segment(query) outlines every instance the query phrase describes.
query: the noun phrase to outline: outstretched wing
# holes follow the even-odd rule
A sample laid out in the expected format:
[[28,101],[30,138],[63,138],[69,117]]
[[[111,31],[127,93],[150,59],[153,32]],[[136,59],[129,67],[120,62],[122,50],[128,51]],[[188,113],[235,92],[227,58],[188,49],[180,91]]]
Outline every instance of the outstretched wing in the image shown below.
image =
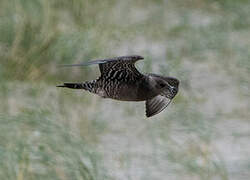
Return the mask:
[[146,116],[149,117],[150,117],[159,113],[163,110],[170,104],[171,101],[172,100],[164,96],[160,95],[159,95],[155,97],[146,101]]
[[129,78],[133,79],[137,77],[141,77],[143,76],[136,68],[134,64],[135,64],[135,62],[144,58],[140,56],[135,55],[133,56],[122,56],[109,59],[97,60],[92,61],[84,63],[79,64],[67,65],[62,65],[65,66],[85,66],[94,64],[98,64],[101,74],[102,77],[109,78],[116,78],[120,79],[125,78]]
[[100,70],[101,74],[106,74],[110,73],[111,70],[117,71],[121,70],[125,70],[126,69],[132,73],[136,74],[140,74],[139,72],[134,65],[136,61],[137,61],[144,58],[140,56],[119,56],[121,57],[117,57],[110,59],[103,60],[102,62],[98,61],[99,62],[93,61],[92,60],[93,64],[94,64],[98,63],[99,65]]

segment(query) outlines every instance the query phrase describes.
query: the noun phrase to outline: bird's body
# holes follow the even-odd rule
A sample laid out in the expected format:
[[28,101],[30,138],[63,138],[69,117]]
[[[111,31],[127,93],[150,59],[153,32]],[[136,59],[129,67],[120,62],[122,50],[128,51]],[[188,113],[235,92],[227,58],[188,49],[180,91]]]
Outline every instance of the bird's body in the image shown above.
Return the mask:
[[126,82],[121,79],[122,80],[116,79],[108,79],[101,77],[96,80],[84,82],[84,83],[65,83],[64,86],[68,87],[72,84],[72,88],[77,89],[84,89],[92,93],[94,93],[104,98],[109,98],[122,101],[144,101],[148,99],[150,99],[157,95],[157,92],[153,92],[155,91],[150,87],[148,82],[149,80],[148,76],[144,76],[139,79],[135,81],[128,81]]
[[170,77],[164,77],[159,75],[153,74],[142,74],[135,68],[134,63],[139,60],[144,58],[140,56],[123,56],[114,58],[111,59],[97,60],[82,64],[70,65],[65,66],[78,66],[95,64],[99,64],[101,75],[98,79],[81,83],[65,83],[57,87],[64,87],[76,89],[83,89],[96,94],[104,98],[109,98],[124,101],[146,101],[146,115],[149,117],[154,115],[158,113],[164,109],[170,102],[173,97],[177,94],[178,90],[179,81],[177,79]]

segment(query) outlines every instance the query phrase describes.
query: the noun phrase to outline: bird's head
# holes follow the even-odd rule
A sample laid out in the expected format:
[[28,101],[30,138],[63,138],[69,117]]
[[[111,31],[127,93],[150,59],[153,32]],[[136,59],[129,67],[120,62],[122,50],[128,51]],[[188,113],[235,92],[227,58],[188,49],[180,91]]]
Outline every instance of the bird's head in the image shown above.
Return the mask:
[[132,58],[136,60],[140,60],[144,59],[144,57],[137,55],[133,55]]
[[152,74],[149,75],[150,79],[150,83],[153,87],[156,92],[165,96],[170,99],[173,99],[178,92],[179,80],[175,78],[171,77],[166,77],[158,75]]

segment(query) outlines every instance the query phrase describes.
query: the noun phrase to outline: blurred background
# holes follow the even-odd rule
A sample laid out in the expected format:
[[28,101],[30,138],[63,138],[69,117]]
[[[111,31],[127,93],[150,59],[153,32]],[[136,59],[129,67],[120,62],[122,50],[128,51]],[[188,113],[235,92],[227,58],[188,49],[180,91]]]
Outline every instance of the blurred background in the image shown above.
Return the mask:
[[[192,180],[245,180],[250,178],[250,31],[250,0],[127,0],[73,0],[69,1],[51,0],[0,0],[0,179],[19,180],[55,179],[62,180],[74,179],[93,180]],[[145,60],[137,63],[138,69],[142,72],[152,72],[177,77],[181,82],[179,93],[169,107],[161,113],[151,118],[145,118],[144,102],[122,102],[104,99],[80,90],[62,89],[54,87],[63,82],[76,82],[94,79],[99,76],[98,66],[67,68],[58,68],[57,65],[75,63],[130,54],[144,55]]]

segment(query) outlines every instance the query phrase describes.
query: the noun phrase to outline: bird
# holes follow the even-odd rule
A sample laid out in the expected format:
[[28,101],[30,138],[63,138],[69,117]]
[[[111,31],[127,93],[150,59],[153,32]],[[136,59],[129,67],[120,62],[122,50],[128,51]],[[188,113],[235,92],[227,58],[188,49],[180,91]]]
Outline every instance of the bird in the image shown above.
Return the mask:
[[177,78],[164,76],[156,74],[150,73],[147,74],[139,72],[135,66],[136,62],[145,58],[138,55],[130,55],[128,56],[120,56],[112,58],[106,59],[95,60],[79,64],[61,65],[65,67],[74,66],[86,66],[95,64],[99,64],[100,75],[97,79],[89,81],[72,83],[65,82],[63,85],[58,85],[57,87],[69,88],[76,89],[82,89],[98,95],[103,98],[110,98],[115,100],[126,101],[145,101],[146,109],[146,117],[151,117],[161,112],[167,107],[178,92],[179,85],[179,81]]

